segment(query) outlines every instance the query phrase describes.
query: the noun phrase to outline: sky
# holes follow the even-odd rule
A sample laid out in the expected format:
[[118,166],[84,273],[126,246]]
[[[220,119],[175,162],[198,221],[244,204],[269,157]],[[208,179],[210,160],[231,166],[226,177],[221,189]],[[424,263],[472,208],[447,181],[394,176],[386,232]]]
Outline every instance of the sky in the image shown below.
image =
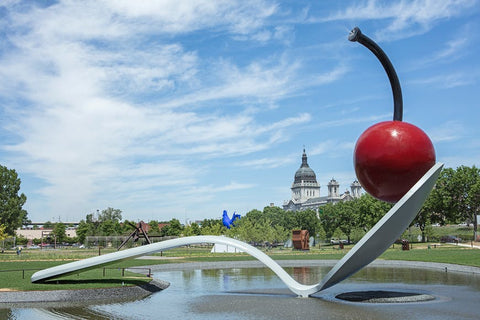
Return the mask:
[[395,66],[403,90],[404,120],[426,131],[435,146],[437,160],[449,167],[480,165],[480,109],[478,98],[480,79],[480,4],[478,0],[354,1],[194,0],[130,1],[126,0],[42,1],[3,0],[0,4],[0,164],[16,170],[21,180],[21,191],[28,197],[24,207],[32,221],[77,222],[88,214],[110,207],[122,210],[123,219],[139,221],[179,219],[182,223],[207,218],[220,218],[223,210],[241,214],[270,205],[282,206],[284,201],[291,199],[291,187],[295,172],[300,166],[303,148],[321,186],[321,196],[327,195],[327,183],[334,177],[344,192],[356,178],[352,159],[356,140],[370,125],[393,118],[393,100],[387,76],[375,56],[362,45],[348,41],[348,33],[356,26],[381,46]]

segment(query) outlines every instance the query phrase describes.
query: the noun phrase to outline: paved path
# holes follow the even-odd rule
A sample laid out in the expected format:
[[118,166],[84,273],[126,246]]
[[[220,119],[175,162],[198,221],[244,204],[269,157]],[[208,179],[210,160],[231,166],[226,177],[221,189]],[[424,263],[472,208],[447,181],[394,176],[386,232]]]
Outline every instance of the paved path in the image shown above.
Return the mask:
[[455,245],[465,247],[480,249],[480,245],[475,244],[471,245],[473,244],[466,244],[458,243],[460,244],[454,243],[450,243],[448,244]]

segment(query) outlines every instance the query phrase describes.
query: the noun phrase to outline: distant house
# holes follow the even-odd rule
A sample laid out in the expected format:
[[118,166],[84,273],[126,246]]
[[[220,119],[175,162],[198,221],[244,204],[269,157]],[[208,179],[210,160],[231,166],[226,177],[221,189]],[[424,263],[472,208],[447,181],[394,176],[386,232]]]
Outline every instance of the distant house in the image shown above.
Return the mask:
[[[47,229],[41,228],[39,229],[17,229],[16,231],[16,235],[24,237],[28,240],[39,239],[48,235],[54,230],[52,229]],[[72,228],[66,228],[65,232],[66,236],[72,238],[77,236],[76,231],[76,229]]]

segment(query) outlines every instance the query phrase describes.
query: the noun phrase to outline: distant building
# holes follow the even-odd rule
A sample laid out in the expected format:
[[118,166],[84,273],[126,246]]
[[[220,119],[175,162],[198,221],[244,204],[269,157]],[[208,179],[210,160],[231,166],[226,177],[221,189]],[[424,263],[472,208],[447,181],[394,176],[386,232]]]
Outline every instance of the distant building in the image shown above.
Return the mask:
[[[46,229],[42,228],[40,229],[18,229],[16,230],[16,234],[17,236],[21,236],[27,239],[27,240],[40,239],[50,234],[53,230],[54,229]],[[71,227],[67,227],[65,231],[66,236],[69,237],[73,238],[77,236],[76,231],[77,230]]]
[[308,165],[306,152],[304,148],[302,158],[302,162],[300,168],[296,171],[291,189],[292,193],[292,198],[289,200],[284,202],[283,209],[293,211],[309,209],[317,210],[319,207],[329,203],[336,203],[342,201],[349,201],[361,196],[361,186],[358,181],[354,181],[350,186],[351,192],[347,190],[343,193],[339,195],[339,184],[333,177],[327,185],[328,191],[328,196],[320,196],[320,186],[317,181],[315,172]]

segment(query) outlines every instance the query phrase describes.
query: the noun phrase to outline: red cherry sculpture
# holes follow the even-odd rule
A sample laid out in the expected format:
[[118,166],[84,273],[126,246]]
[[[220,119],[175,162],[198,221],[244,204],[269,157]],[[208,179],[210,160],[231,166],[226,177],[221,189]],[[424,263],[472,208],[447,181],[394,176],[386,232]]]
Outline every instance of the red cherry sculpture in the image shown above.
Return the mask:
[[356,145],[354,155],[354,164],[357,177],[362,186],[368,193],[381,200],[389,202],[397,202],[435,163],[435,151],[429,138],[421,129],[411,124],[400,121],[386,121],[374,125],[367,129],[359,138]]
[[362,34],[357,26],[349,35],[349,41],[357,41],[365,46],[375,54],[382,64],[390,80],[394,101],[394,120],[382,122],[374,125],[369,128],[360,136],[355,147],[354,156],[354,165],[357,177],[361,185],[366,191],[377,199],[389,202],[397,202],[435,163],[435,153],[433,145],[428,136],[419,128],[411,124],[402,122],[403,106],[400,83],[392,64],[381,48],[369,38]]

